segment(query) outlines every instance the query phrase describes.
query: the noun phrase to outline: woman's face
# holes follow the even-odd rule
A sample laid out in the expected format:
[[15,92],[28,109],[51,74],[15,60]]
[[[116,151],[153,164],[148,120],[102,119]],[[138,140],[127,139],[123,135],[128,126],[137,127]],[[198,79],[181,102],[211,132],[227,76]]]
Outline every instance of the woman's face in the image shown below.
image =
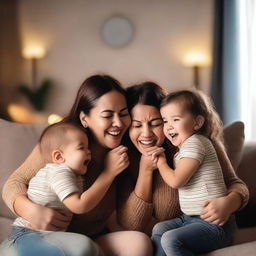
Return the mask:
[[165,137],[163,131],[163,122],[161,117],[160,112],[156,107],[147,105],[137,104],[132,108],[131,113],[131,118],[132,122],[129,131],[130,138],[133,143],[140,153],[145,154],[147,148],[154,146],[161,146],[163,142]]
[[103,95],[98,99],[95,107],[91,109],[89,115],[87,115],[82,112],[80,113],[80,117],[81,123],[89,128],[98,144],[99,144],[103,147],[112,149],[120,145],[121,140],[125,132],[130,124],[130,119],[125,98],[122,94],[117,91],[113,90]]

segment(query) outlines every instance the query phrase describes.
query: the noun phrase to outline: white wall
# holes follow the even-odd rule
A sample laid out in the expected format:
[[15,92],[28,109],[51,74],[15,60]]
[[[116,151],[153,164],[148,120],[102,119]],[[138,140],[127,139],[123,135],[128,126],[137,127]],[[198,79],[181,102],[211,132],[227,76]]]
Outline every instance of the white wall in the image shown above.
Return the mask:
[[[153,80],[170,89],[190,86],[192,82],[192,70],[182,65],[182,57],[189,49],[199,49],[211,55],[212,25],[212,0],[71,0],[20,0],[19,12],[21,39],[24,46],[32,42],[43,44],[47,50],[47,55],[39,63],[39,80],[48,77],[54,81],[55,85],[48,102],[47,110],[61,114],[66,114],[74,99],[77,90],[83,80],[90,75],[99,72],[109,73],[121,81],[125,86],[146,80]],[[113,49],[103,43],[100,35],[100,31],[103,21],[115,14],[123,14],[131,20],[135,28],[135,36],[129,45],[123,48]],[[210,68],[202,68],[202,88],[207,92],[210,82]],[[23,82],[30,82],[28,60],[23,60]]]

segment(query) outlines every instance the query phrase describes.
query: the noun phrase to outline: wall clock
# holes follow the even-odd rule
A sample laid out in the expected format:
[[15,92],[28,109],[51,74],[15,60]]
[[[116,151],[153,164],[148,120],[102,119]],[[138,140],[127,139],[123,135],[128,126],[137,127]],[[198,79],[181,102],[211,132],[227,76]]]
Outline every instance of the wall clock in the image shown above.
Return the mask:
[[132,24],[129,19],[123,16],[112,16],[104,22],[102,27],[101,30],[101,35],[103,40],[108,46],[116,48],[125,46],[132,40],[134,32],[134,29]]

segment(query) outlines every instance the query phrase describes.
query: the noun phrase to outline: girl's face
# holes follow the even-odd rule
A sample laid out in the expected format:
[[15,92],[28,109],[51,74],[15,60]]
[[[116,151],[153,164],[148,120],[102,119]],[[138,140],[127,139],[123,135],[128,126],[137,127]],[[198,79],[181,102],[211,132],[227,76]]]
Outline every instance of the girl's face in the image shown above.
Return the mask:
[[81,111],[80,116],[81,123],[86,125],[89,128],[98,144],[105,148],[109,148],[112,149],[120,145],[121,140],[125,132],[130,124],[130,119],[125,98],[121,93],[115,90],[112,90],[99,98],[95,107],[91,109],[91,110],[88,116]]
[[183,103],[177,101],[173,101],[164,106],[160,109],[161,115],[163,119],[164,125],[164,133],[165,135],[171,142],[174,146],[180,147],[184,141],[194,134],[197,129],[198,125],[197,118],[192,115],[185,107]]
[[67,145],[64,145],[62,152],[64,161],[64,163],[68,166],[78,175],[82,175],[86,173],[87,169],[88,162],[91,160],[91,153],[89,149],[88,148],[88,140],[87,135],[83,132],[79,130],[73,130],[75,129],[68,131],[67,135],[69,138]]
[[133,143],[137,149],[140,153],[145,154],[147,148],[154,146],[161,146],[164,140],[163,126],[163,122],[161,117],[160,112],[156,107],[147,105],[137,104],[132,108],[131,112],[131,116],[132,122],[129,131],[130,138]]

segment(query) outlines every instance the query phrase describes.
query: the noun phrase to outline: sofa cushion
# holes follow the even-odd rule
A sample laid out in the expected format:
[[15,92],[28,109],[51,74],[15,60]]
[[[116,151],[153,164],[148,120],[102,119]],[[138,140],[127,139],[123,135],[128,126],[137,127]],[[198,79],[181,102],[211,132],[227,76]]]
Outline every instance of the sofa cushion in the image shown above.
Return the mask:
[[[0,173],[1,177],[0,182],[0,187],[1,191],[6,180],[11,174],[25,159],[31,151],[36,144],[40,135],[42,131],[46,125],[35,125],[14,123],[0,119],[0,136],[1,140],[0,147]],[[0,201],[0,216],[3,216],[11,218],[15,216],[11,212],[5,205],[1,196]]]
[[242,256],[240,255],[249,256],[255,256],[256,246],[256,241],[252,241],[254,242],[250,242],[237,245],[231,246],[221,249],[216,250],[206,254],[200,256]]
[[235,170],[237,170],[237,168],[240,163],[242,156],[244,141],[244,126],[243,122],[237,121],[236,121],[224,127],[224,139],[227,152],[228,155],[232,165]]

